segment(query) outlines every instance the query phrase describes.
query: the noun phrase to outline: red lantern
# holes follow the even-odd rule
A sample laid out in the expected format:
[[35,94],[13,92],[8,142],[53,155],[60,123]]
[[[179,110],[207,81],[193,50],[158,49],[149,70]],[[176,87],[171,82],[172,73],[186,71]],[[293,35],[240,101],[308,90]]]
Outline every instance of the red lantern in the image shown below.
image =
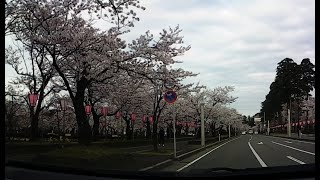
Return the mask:
[[121,115],[119,111],[116,113],[116,118],[119,119]]
[[90,105],[86,105],[85,107],[85,111],[87,115],[90,115],[91,111],[91,106]]
[[29,94],[28,96],[29,102],[31,107],[35,107],[39,96],[38,94]]
[[136,114],[131,114],[131,120],[134,121],[136,120]]
[[152,123],[153,123],[153,117],[151,115],[149,118],[149,122]]
[[143,115],[142,117],[142,121],[145,122],[146,122],[146,115]]
[[101,107],[100,112],[101,115],[105,117],[107,114],[107,107]]

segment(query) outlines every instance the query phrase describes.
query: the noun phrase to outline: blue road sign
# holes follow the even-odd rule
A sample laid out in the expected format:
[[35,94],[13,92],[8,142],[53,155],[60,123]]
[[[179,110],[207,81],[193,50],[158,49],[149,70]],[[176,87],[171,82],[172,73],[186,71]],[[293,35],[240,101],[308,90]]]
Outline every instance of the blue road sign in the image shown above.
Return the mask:
[[177,95],[174,91],[170,90],[168,91],[164,94],[164,100],[169,103],[174,103],[176,101],[177,97]]

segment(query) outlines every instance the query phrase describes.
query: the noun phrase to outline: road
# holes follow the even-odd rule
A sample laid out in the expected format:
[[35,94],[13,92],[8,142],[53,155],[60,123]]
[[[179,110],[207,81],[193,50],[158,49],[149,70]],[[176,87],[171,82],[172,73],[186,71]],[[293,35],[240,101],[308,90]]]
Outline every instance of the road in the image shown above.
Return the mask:
[[170,171],[187,172],[194,169],[199,169],[220,168],[225,167],[239,169],[250,168],[295,165],[313,163],[315,163],[315,143],[276,137],[260,135],[243,135],[212,147],[190,157],[180,161],[176,161],[175,163],[161,170],[162,171]]

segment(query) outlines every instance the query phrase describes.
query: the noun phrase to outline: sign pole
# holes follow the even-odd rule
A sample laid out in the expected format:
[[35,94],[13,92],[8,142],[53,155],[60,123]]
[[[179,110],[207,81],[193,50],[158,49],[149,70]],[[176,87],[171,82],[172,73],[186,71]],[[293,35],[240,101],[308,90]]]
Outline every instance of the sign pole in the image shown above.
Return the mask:
[[202,103],[200,104],[201,112],[201,146],[205,146],[205,134],[204,119],[204,110],[203,108],[204,104]]
[[175,121],[176,123],[175,118],[175,106],[173,102],[173,132],[174,130],[173,136],[174,144],[173,142],[174,146],[174,158],[176,158],[176,130],[175,123],[176,125]]

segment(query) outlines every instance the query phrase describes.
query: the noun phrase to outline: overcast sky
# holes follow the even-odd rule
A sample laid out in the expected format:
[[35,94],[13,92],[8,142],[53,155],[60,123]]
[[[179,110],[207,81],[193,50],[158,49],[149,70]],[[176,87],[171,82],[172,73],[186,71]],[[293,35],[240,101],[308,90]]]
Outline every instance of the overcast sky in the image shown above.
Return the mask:
[[[184,62],[178,66],[196,73],[200,73],[197,77],[189,78],[187,82],[195,82],[200,81],[200,83],[210,88],[229,85],[235,87],[235,91],[232,95],[238,97],[237,101],[231,105],[241,113],[248,115],[253,115],[260,110],[261,102],[265,99],[265,95],[269,92],[269,87],[275,76],[276,67],[278,62],[287,57],[292,58],[295,62],[300,63],[303,58],[310,58],[313,63],[315,63],[315,0],[309,0],[193,0],[142,0],[142,4],[146,7],[146,11],[137,11],[140,20],[125,38],[131,40],[149,30],[154,34],[158,34],[163,28],[174,27],[179,24],[180,28],[183,29],[182,35],[184,36],[186,45],[191,45],[191,49],[183,56],[176,58]],[[6,82],[14,75],[6,64]],[[102,24],[99,24],[100,27],[106,27]]]

